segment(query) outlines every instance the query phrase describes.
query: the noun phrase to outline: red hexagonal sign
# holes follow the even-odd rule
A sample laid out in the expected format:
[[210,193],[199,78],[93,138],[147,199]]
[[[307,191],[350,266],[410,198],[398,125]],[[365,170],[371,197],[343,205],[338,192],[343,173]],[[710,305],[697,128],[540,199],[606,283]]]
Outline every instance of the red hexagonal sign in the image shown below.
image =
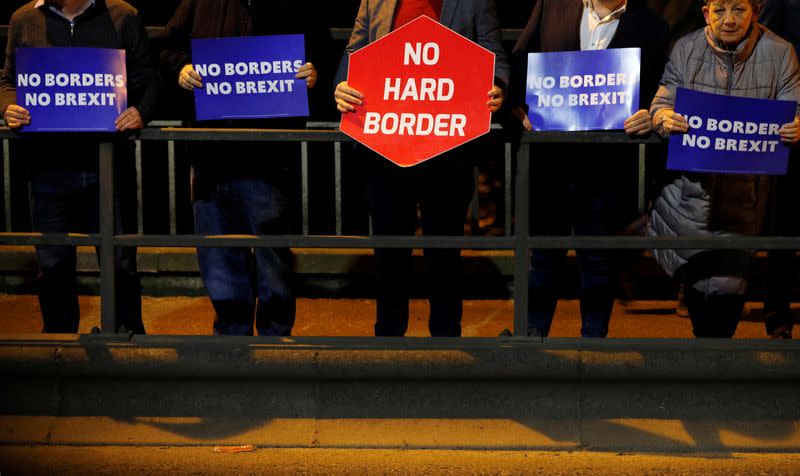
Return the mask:
[[425,161],[487,133],[491,125],[491,114],[487,105],[487,94],[493,86],[495,55],[489,51],[426,16],[422,16],[350,55],[348,78],[348,84],[364,94],[363,106],[357,106],[355,113],[343,114],[340,129],[346,134],[399,166],[408,167]]

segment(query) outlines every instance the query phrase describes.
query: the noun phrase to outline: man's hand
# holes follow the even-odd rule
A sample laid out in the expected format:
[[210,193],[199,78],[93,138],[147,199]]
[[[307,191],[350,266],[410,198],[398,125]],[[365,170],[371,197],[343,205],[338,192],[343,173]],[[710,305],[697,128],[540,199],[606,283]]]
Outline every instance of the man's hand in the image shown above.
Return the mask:
[[493,113],[500,109],[504,101],[504,90],[495,84],[492,89],[488,93],[489,100],[486,105],[489,106],[490,112]]
[[196,88],[203,88],[202,80],[201,76],[196,72],[191,64],[186,64],[182,69],[179,74],[178,83],[181,88],[191,91]]
[[783,142],[791,145],[797,143],[800,139],[800,116],[796,116],[792,123],[784,124],[779,130],[780,137]]
[[334,96],[337,108],[340,112],[345,113],[355,112],[356,110],[355,106],[359,106],[363,104],[363,94],[357,90],[348,86],[347,82],[343,81],[337,85]]
[[624,121],[624,126],[625,132],[629,135],[635,135],[644,136],[648,134],[653,130],[652,119],[648,110],[641,109]]
[[308,90],[312,88],[316,85],[317,81],[318,75],[317,71],[312,63],[308,62],[299,68],[295,77],[297,79],[301,79],[305,78]]
[[671,109],[662,109],[656,112],[654,119],[654,123],[660,125],[660,134],[663,136],[668,136],[674,133],[686,133],[689,129],[689,125],[685,118]]
[[29,125],[31,121],[31,117],[29,111],[19,105],[11,104],[7,108],[3,116],[7,126],[12,129],[18,129],[25,125]]
[[524,130],[528,132],[532,131],[533,129],[532,125],[528,116],[524,109],[520,107],[515,107],[512,112],[515,118],[517,118],[522,124]]
[[138,110],[134,107],[130,107],[119,115],[115,122],[115,125],[118,131],[122,132],[130,130],[137,130],[144,127],[144,123]]

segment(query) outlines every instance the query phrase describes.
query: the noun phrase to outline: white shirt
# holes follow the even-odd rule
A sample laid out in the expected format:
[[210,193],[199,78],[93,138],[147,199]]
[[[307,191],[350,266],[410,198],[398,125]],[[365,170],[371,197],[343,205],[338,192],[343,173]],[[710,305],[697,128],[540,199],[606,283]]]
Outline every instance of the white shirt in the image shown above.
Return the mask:
[[[74,23],[74,21],[67,18],[60,9],[53,5],[48,5],[51,11],[66,19],[72,23]],[[85,4],[76,17],[84,13],[91,7],[95,6],[95,0],[91,0]],[[34,8],[40,8],[47,5],[45,0],[38,0],[34,6]]]
[[617,29],[620,16],[626,11],[627,1],[622,4],[618,9],[601,19],[595,11],[592,0],[583,0],[584,5],[580,29],[580,38],[581,50],[597,50],[606,49]]

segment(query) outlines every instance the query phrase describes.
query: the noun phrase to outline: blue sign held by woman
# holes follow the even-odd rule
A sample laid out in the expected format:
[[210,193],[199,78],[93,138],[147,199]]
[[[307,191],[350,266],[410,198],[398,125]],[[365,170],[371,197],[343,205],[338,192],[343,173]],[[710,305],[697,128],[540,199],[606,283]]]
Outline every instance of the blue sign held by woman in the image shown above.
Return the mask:
[[786,175],[789,156],[789,147],[782,143],[779,132],[780,127],[794,119],[796,106],[795,102],[737,97],[700,92],[684,88],[677,88],[674,111],[686,117],[689,127],[688,133],[671,135],[669,144],[667,168],[671,170],[717,173]]

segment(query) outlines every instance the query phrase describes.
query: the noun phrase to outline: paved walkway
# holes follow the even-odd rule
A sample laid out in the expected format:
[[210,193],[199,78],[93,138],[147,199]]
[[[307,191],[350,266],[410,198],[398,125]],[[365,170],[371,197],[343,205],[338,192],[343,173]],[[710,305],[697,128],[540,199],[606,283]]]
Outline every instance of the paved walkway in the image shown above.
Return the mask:
[[[370,336],[373,332],[375,304],[372,300],[299,299],[294,336]],[[612,318],[609,337],[664,338],[692,338],[690,320],[675,315],[675,301],[617,301]],[[172,297],[168,298],[145,297],[142,302],[146,328],[150,334],[181,335],[210,335],[213,310],[207,298]],[[464,302],[463,335],[470,337],[495,337],[504,329],[513,329],[513,302],[505,300],[477,300]],[[0,295],[0,334],[40,332],[41,326],[37,300],[34,296]],[[559,303],[551,337],[576,337],[580,335],[579,306],[577,300],[564,300]],[[750,303],[735,338],[766,338],[760,316],[761,304]],[[411,306],[411,313],[408,336],[427,336],[427,301],[413,300]],[[99,297],[81,297],[82,318],[80,333],[86,333],[99,324]]]
[[212,447],[179,448],[165,447],[1,447],[0,454],[0,470],[4,476],[16,474],[37,475],[95,474],[102,475],[132,474],[147,475],[215,474],[224,475],[432,475],[439,474],[524,475],[528,474],[608,476],[643,475],[655,476],[708,475],[800,475],[800,455],[751,453],[739,454],[638,455],[579,451],[567,452],[393,450],[261,449],[236,454],[216,453]]

